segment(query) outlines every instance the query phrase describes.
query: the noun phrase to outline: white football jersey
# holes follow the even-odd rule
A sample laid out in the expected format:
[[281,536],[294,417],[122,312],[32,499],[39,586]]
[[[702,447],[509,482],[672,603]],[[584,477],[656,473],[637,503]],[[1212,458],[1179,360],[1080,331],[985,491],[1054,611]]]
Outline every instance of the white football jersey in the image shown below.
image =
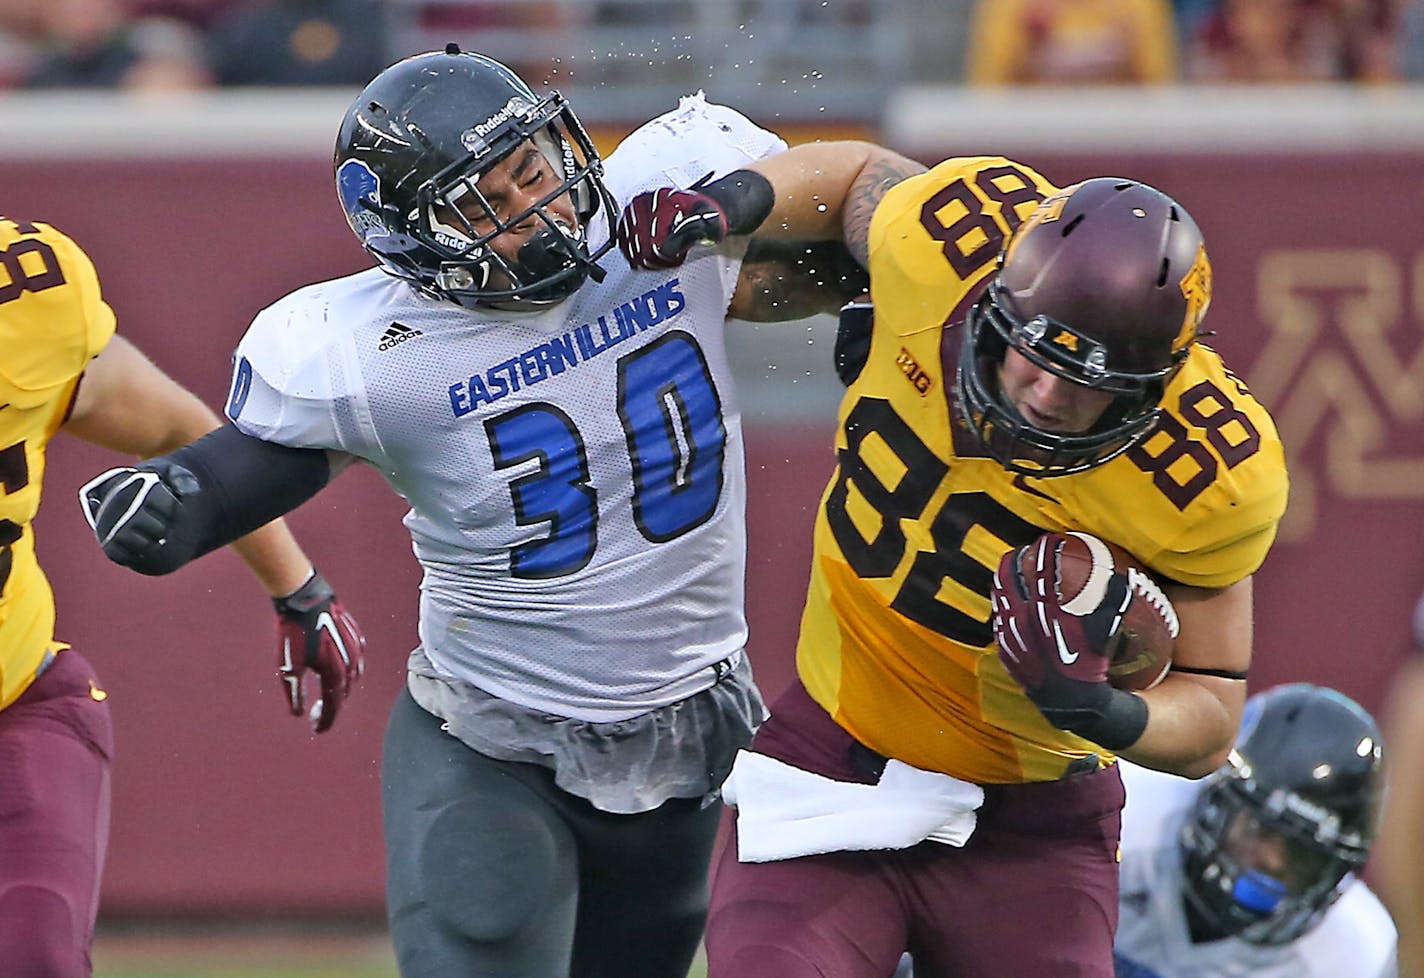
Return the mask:
[[1183,872],[1178,841],[1181,828],[1202,783],[1120,762],[1128,799],[1123,814],[1119,924],[1114,945],[1118,978],[1396,978],[1397,932],[1388,912],[1363,882],[1355,879],[1313,930],[1286,946],[1264,947],[1231,938],[1200,944],[1191,943],[1183,902]]
[[[228,415],[243,432],[278,444],[343,451],[371,462],[411,506],[405,519],[423,572],[419,638],[436,671],[531,709],[589,721],[617,721],[685,698],[712,684],[713,666],[744,646],[745,482],[741,421],[723,340],[724,321],[740,271],[740,248],[699,246],[679,269],[632,271],[614,248],[600,262],[608,274],[554,308],[532,312],[472,311],[427,296],[377,269],[303,288],[259,313],[238,347]],[[726,173],[786,147],[780,138],[697,94],[635,132],[606,160],[606,184],[620,208],[641,190]],[[608,240],[608,221],[593,218],[592,246]]]

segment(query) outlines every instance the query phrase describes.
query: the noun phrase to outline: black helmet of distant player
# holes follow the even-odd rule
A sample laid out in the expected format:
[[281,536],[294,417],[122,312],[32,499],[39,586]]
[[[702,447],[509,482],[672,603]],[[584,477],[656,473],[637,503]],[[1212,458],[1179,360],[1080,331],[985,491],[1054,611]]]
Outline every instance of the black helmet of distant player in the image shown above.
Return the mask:
[[[1384,785],[1382,745],[1379,728],[1368,712],[1346,696],[1330,689],[1303,683],[1281,686],[1254,696],[1247,703],[1240,735],[1229,759],[1202,790],[1182,829],[1186,907],[1196,929],[1211,938],[1233,935],[1252,944],[1275,945],[1289,943],[1311,929],[1354,879],[1352,873],[1365,863],[1375,836]],[[1264,868],[1252,853],[1261,845],[1273,846],[1274,864]]]
[[[1000,257],[1000,267],[969,314],[955,386],[961,412],[989,453],[1008,469],[1039,477],[1062,476],[1101,465],[1145,438],[1155,423],[1163,390],[1196,339],[1211,296],[1211,270],[1200,231],[1186,209],[1156,189],[1131,180],[1103,176],[1064,189],[1048,197],[1013,234]],[[1113,399],[1092,429],[1078,433],[1055,432],[1032,426],[1000,391],[999,370],[1010,347],[1038,367],[1077,384],[1113,395]]]
[[[411,282],[425,292],[467,306],[535,308],[561,302],[578,289],[590,274],[602,278],[596,262],[614,243],[608,227],[598,248],[591,247],[591,221],[601,210],[606,224],[615,205],[602,180],[602,163],[594,146],[565,99],[555,91],[539,97],[511,69],[483,55],[462,52],[452,43],[445,51],[412,56],[382,71],[349,107],[338,134],[334,162],[338,192],[351,228],[384,270]],[[499,217],[478,186],[481,176],[526,143],[538,147],[557,177],[550,191],[526,212]],[[490,246],[497,237],[533,220],[540,226],[510,261]],[[548,206],[565,195],[571,195],[577,227]],[[477,232],[469,214],[485,214],[484,233]]]

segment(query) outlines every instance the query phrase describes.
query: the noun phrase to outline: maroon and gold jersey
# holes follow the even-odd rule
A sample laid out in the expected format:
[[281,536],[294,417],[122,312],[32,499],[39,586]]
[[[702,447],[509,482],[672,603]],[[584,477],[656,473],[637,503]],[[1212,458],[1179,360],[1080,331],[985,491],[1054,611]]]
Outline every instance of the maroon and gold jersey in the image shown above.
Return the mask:
[[815,529],[813,568],[797,654],[799,675],[809,692],[853,736],[882,755],[979,783],[1052,780],[1086,764],[1112,762],[1099,746],[1050,726],[998,661],[991,634],[989,593],[994,570],[1005,552],[1049,531],[1083,530],[1121,545],[1166,579],[1207,589],[1227,586],[1253,573],[1264,560],[1285,507],[1287,480],[1282,448],[1270,417],[1212,350],[1197,344],[1164,393],[1162,419],[1149,439],[1104,465],[1074,475],[1044,479],[1014,475],[984,453],[954,408],[955,367],[963,328],[958,324],[992,270],[1005,238],[1056,188],[1034,171],[1002,157],[952,159],[890,190],[873,217],[869,242],[875,325],[868,361],[842,401],[837,442],[838,465],[823,498]]
[[64,420],[82,371],[114,334],[115,316],[102,299],[96,273],[88,257],[67,237],[45,224],[31,224],[0,217],[0,710],[27,688],[46,653],[62,647],[53,638],[55,612],[51,588],[36,560],[32,522],[39,509],[47,443]]

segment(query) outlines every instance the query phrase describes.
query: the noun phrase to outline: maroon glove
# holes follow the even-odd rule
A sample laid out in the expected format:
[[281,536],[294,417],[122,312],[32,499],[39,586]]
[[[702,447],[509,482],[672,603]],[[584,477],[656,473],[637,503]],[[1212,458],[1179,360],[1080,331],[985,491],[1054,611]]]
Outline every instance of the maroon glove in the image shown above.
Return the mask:
[[630,267],[644,269],[665,269],[681,266],[690,248],[699,242],[721,242],[729,232],[728,216],[719,202],[695,187],[686,191],[665,187],[638,195],[625,209],[618,222],[616,232],[619,246]]
[[[341,604],[324,578],[315,571],[305,584],[291,595],[275,599],[280,656],[278,673],[285,686],[292,716],[309,715],[318,734],[332,727],[341,704],[363,672],[365,640],[357,623]],[[308,668],[316,673],[320,681],[320,698],[307,712],[305,681]]]
[[1075,615],[1062,609],[1058,586],[1058,555],[1065,537],[1051,533],[1003,556],[995,575],[992,593],[992,623],[1000,660],[1050,723],[1116,751],[1129,746],[1139,738],[1147,721],[1146,701],[1107,684],[1108,655],[1105,651],[1119,627],[1130,596],[1125,575],[1116,573],[1108,584],[1103,602],[1085,615]]

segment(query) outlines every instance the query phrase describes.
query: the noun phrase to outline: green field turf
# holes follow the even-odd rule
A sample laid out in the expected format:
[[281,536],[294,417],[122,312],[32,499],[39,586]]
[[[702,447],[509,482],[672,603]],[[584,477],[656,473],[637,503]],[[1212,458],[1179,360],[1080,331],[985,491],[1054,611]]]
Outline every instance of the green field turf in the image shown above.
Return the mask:
[[338,930],[328,927],[277,927],[260,925],[152,926],[130,924],[120,929],[100,927],[92,955],[95,978],[398,978],[388,936],[374,928]]
[[[121,933],[100,931],[93,953],[94,978],[399,978],[388,938],[384,933],[303,935],[286,930],[278,934],[263,928],[224,929],[207,932],[149,930],[129,927]],[[705,978],[705,966],[699,955],[688,978]]]

